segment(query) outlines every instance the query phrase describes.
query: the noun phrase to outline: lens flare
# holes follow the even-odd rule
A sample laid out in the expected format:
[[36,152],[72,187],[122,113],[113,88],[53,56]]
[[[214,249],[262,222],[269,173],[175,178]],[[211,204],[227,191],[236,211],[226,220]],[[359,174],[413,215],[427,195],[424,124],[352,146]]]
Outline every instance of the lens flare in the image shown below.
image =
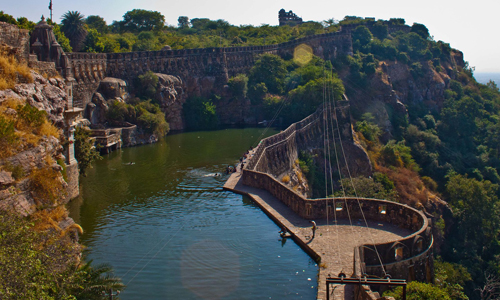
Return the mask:
[[301,66],[303,66],[307,64],[312,60],[313,56],[313,51],[311,47],[305,44],[301,44],[294,48],[294,59],[293,57],[294,62]]

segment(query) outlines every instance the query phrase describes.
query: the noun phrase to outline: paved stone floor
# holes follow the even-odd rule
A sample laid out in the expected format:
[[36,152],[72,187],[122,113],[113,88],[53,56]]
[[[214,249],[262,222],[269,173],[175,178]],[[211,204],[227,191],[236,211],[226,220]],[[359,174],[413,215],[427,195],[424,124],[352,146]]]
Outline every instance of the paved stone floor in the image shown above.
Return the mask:
[[[353,273],[354,248],[360,245],[394,241],[411,233],[410,231],[385,223],[368,222],[368,228],[363,220],[352,220],[352,224],[347,220],[338,220],[337,225],[331,220],[315,220],[318,226],[313,239],[310,221],[302,219],[288,207],[265,190],[258,189],[243,185],[240,181],[242,175],[239,171],[232,174],[225,184],[224,189],[248,196],[256,202],[263,210],[268,215],[281,227],[286,227],[298,242],[304,244],[309,252],[314,252],[322,258],[318,276],[318,292],[317,299],[326,300],[326,278],[330,276],[336,277],[341,272],[345,273],[349,278]],[[341,286],[332,286],[330,288],[330,299],[353,299],[352,288]]]

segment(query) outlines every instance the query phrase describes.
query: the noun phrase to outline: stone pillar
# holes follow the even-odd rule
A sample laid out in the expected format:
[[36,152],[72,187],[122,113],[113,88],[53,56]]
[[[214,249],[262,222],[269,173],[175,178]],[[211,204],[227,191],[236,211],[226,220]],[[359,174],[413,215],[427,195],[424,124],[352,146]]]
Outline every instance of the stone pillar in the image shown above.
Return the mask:
[[68,145],[65,149],[64,155],[65,155],[66,172],[68,181],[67,198],[68,201],[78,196],[79,194],[79,178],[78,163],[75,158],[74,139],[75,125],[77,124],[73,121],[82,113],[83,109],[73,107],[73,97],[72,88],[74,80],[72,77],[66,79],[66,92],[68,96],[68,100],[66,109],[64,113],[65,117],[65,129],[64,133],[68,141]]

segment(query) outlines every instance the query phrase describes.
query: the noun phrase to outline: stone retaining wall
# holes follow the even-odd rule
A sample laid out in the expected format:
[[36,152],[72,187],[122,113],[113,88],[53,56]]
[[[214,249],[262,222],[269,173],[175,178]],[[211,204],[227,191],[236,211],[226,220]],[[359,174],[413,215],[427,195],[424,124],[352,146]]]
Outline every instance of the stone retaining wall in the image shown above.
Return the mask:
[[243,170],[242,183],[246,185],[265,190],[285,204],[301,217],[305,219],[325,219],[336,214],[336,218],[355,219],[364,223],[365,219],[383,224],[384,222],[410,230],[412,234],[398,241],[373,245],[366,244],[359,247],[359,261],[355,262],[365,273],[383,278],[385,274],[380,265],[381,260],[386,272],[395,278],[433,282],[433,264],[432,249],[433,241],[430,222],[424,213],[406,205],[395,202],[377,199],[354,198],[308,199],[292,190],[277,179],[297,157],[297,152],[303,147],[313,141],[313,136],[317,137],[323,135],[321,128],[324,110],[321,106],[316,112],[299,122],[293,124],[283,132],[262,140],[255,152]]

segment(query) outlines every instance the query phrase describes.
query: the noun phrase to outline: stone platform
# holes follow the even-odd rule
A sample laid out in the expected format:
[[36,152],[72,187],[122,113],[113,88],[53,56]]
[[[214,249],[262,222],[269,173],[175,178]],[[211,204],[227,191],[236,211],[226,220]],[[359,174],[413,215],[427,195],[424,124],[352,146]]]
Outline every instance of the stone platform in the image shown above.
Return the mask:
[[[238,172],[232,174],[225,184],[223,188],[230,191],[250,197],[277,225],[289,232],[296,243],[317,262],[319,262],[318,289],[317,299],[326,300],[326,277],[336,277],[341,271],[349,277],[353,275],[354,255],[354,248],[363,244],[374,244],[395,241],[411,234],[412,232],[387,223],[381,223],[368,221],[368,228],[363,220],[357,219],[350,221],[345,219],[334,221],[334,215],[328,220],[314,220],[318,226],[314,238],[312,234],[311,222],[300,217],[288,207],[265,190],[258,189],[243,185],[240,181],[241,173],[238,167]],[[330,299],[354,299],[353,286],[330,286]]]

